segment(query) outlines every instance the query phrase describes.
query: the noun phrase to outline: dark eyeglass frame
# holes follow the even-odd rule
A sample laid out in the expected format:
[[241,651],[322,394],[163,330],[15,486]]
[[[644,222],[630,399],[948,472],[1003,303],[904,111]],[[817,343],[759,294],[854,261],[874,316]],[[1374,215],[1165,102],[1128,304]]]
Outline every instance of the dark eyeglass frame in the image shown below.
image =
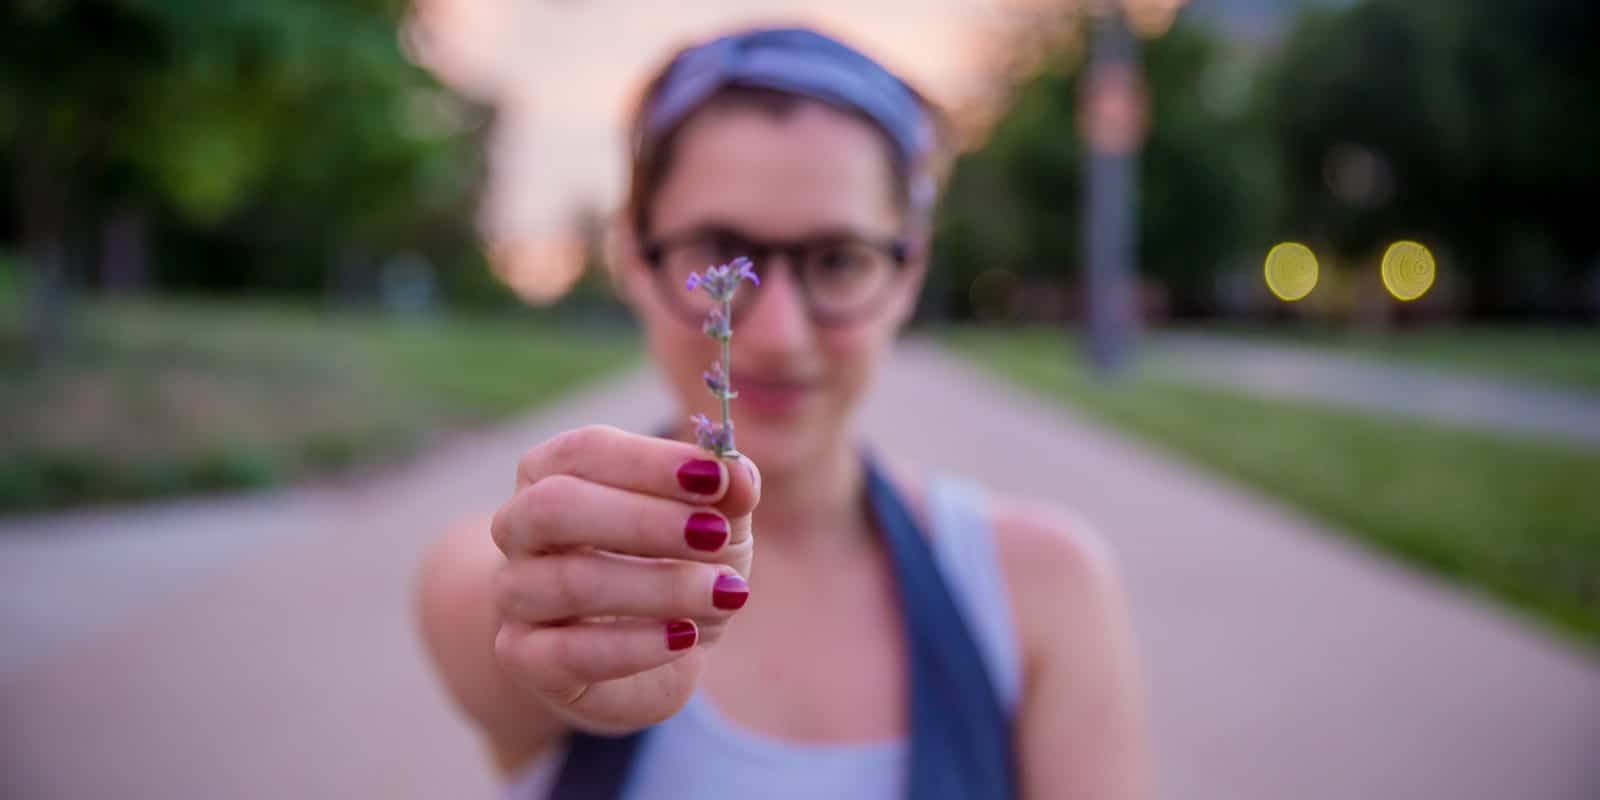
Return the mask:
[[[785,263],[805,302],[807,315],[816,324],[832,326],[847,325],[864,320],[878,313],[910,260],[911,246],[905,237],[869,237],[846,231],[825,233],[799,239],[781,240],[750,237],[728,226],[710,224],[659,237],[640,236],[640,253],[656,278],[655,282],[670,308],[688,324],[699,326],[706,318],[702,310],[690,306],[684,296],[685,288],[675,283],[664,268],[668,253],[674,248],[720,241],[727,244],[731,252],[751,259],[755,272],[765,280],[772,266],[772,254],[786,255]],[[799,268],[811,253],[842,245],[861,245],[887,256],[894,267],[894,273],[875,296],[847,312],[829,312],[821,309],[813,294],[804,270]],[[734,307],[735,317],[755,301],[759,288],[746,286],[736,295]]]

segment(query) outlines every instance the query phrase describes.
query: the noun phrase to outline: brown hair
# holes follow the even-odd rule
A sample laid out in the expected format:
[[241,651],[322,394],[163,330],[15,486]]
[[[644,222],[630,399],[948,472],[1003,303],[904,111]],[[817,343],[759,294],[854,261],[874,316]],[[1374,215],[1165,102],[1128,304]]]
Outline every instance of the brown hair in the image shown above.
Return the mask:
[[[634,106],[629,127],[629,183],[624,211],[635,235],[642,237],[646,234],[654,197],[671,169],[677,137],[691,119],[709,110],[754,110],[781,119],[812,103],[847,113],[868,125],[880,136],[892,174],[895,200],[901,211],[910,210],[914,202],[912,185],[925,177],[935,196],[949,160],[945,150],[949,129],[948,120],[940,108],[914,89],[913,93],[932,122],[935,141],[928,155],[910,165],[897,156],[895,146],[887,131],[865,114],[837,106],[807,95],[774,89],[732,85],[717,90],[676,124],[661,132],[651,134],[644,126],[645,111],[665,82],[672,59],[647,84]],[[933,196],[921,200],[927,207],[918,211],[930,214]]]

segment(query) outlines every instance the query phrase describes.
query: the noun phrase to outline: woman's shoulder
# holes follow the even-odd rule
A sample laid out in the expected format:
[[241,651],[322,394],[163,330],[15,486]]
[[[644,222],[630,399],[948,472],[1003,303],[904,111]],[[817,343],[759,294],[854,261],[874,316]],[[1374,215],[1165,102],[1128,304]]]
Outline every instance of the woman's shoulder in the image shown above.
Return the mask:
[[1016,579],[1052,587],[1074,579],[1094,583],[1114,579],[1117,569],[1115,559],[1103,536],[1081,517],[1056,504],[1025,497],[990,491],[988,495],[988,517],[1003,564]]
[[999,563],[1012,603],[1025,660],[1033,663],[1040,652],[1076,638],[1075,631],[1099,629],[1108,614],[1118,614],[1123,601],[1120,569],[1108,543],[1090,524],[1064,507],[1048,502],[991,491],[988,495],[987,512]]
[[919,512],[936,530],[952,505],[964,508],[964,518],[983,520],[993,541],[996,558],[1015,605],[1021,607],[1032,601],[1060,601],[1100,592],[1117,591],[1120,583],[1117,562],[1105,539],[1090,523],[1060,504],[999,491],[965,475],[939,472],[913,474],[908,470],[895,476]]

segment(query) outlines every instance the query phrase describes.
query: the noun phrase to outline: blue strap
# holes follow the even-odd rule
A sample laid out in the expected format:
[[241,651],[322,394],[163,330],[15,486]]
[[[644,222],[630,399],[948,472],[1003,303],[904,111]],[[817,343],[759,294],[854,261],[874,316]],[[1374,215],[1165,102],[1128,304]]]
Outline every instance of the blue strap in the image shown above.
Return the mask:
[[621,798],[629,766],[643,738],[643,732],[617,737],[601,737],[574,731],[569,737],[568,750],[561,772],[549,796],[549,800],[604,800]]
[[[940,572],[928,540],[898,493],[869,456],[864,459],[867,501],[893,568],[910,657],[911,740],[907,796],[919,800],[968,800],[1015,797],[1016,775],[1011,726],[974,638]],[[551,795],[552,800],[621,800],[629,768],[648,730],[622,737],[597,737],[575,732],[570,738],[568,754]]]
[[1009,798],[1015,796],[1015,767],[1010,724],[979,650],[937,566],[929,541],[892,485],[869,456],[865,461],[867,495],[892,566],[903,611],[911,663],[911,751],[908,796],[920,800],[956,800],[966,798]]

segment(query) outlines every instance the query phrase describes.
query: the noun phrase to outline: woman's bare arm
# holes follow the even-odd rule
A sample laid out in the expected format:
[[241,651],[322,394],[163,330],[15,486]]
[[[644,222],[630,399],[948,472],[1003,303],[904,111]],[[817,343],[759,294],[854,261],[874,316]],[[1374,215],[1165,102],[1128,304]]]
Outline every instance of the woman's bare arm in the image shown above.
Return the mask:
[[488,518],[474,518],[459,522],[428,551],[419,571],[417,585],[418,613],[424,642],[448,691],[462,711],[484,732],[499,767],[508,774],[530,761],[564,733],[566,727],[552,715],[545,705],[512,685],[493,653],[499,622],[493,591],[496,575],[507,560],[491,539]]
[[1110,554],[1093,533],[1051,508],[1006,503],[997,505],[994,520],[1002,564],[1012,596],[1023,653],[1025,686],[1018,724],[1022,796],[1031,800],[1046,798],[1092,798],[1096,800],[1141,800],[1153,796],[1150,754],[1145,728],[1142,680],[1120,578]]

